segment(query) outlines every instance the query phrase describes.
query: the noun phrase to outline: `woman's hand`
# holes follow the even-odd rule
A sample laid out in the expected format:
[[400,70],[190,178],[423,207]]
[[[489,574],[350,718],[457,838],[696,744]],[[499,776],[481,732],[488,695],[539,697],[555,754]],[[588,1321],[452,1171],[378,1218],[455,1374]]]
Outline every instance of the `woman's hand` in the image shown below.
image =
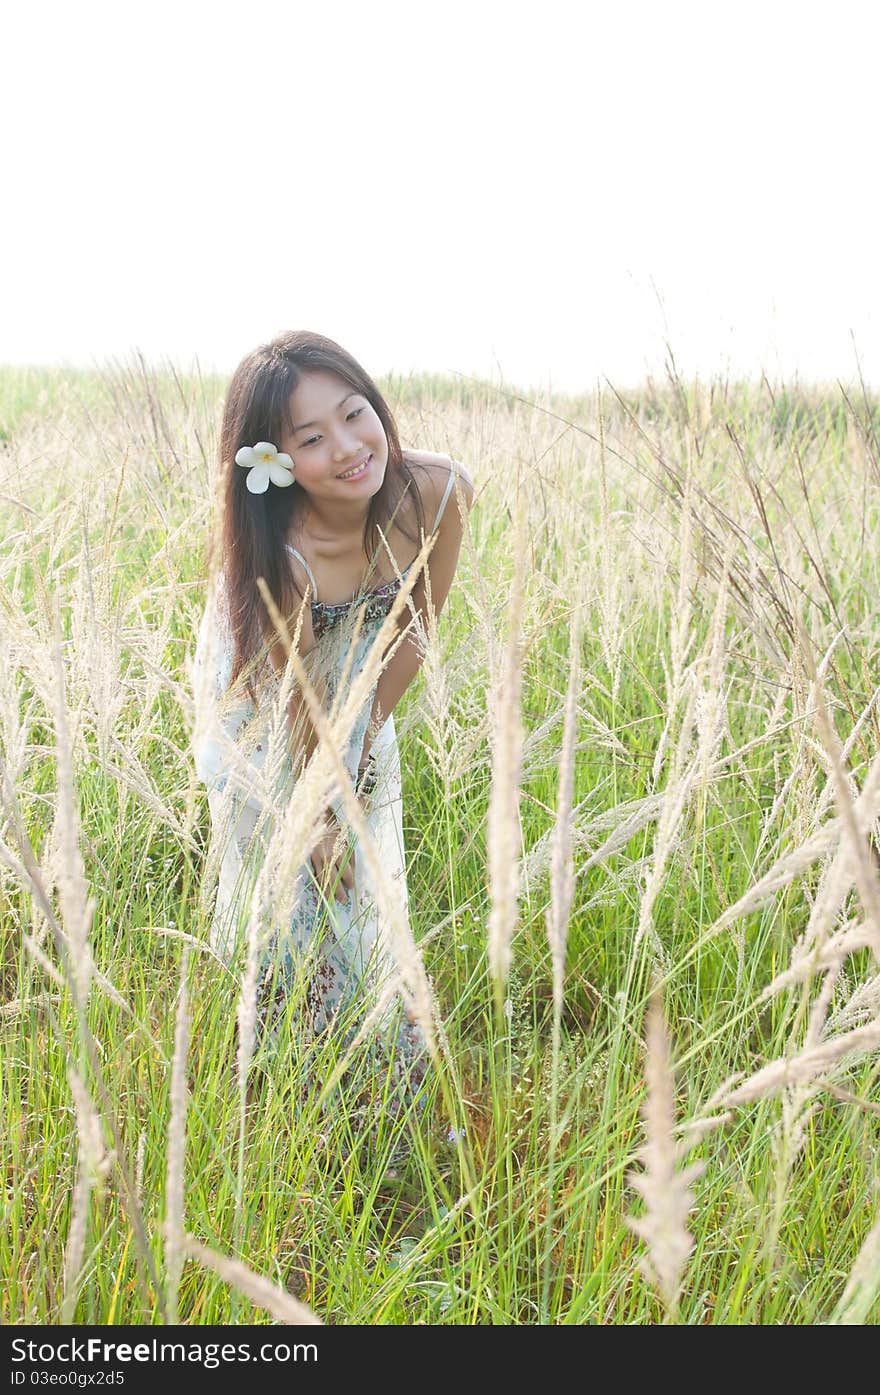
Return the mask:
[[354,847],[347,832],[334,824],[327,833],[318,840],[311,853],[311,860],[317,881],[325,890],[329,890],[337,882],[334,894],[336,900],[344,903],[354,886]]

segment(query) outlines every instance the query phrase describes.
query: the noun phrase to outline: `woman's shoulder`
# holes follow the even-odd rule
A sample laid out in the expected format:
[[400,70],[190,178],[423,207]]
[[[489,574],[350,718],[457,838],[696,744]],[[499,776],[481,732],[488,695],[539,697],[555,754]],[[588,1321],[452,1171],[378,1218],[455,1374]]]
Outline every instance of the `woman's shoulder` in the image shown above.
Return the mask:
[[438,506],[449,484],[451,474],[457,479],[469,505],[473,498],[474,482],[466,465],[446,454],[408,449],[403,452],[406,463],[411,467],[419,488],[420,497],[426,510]]

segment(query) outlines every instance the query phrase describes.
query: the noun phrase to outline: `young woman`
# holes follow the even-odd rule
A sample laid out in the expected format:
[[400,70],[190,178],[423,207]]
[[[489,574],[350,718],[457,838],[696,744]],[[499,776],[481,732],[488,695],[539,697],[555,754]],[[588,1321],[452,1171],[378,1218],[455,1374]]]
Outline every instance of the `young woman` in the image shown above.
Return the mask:
[[[421,666],[416,624],[429,603],[440,613],[454,578],[473,483],[465,467],[442,455],[402,449],[392,414],[372,379],[343,348],[317,333],[287,333],[246,355],[228,385],[220,442],[221,488],[219,525],[212,536],[208,560],[212,583],[196,649],[196,766],[209,791],[214,864],[219,880],[211,937],[215,950],[231,961],[241,947],[265,850],[290,798],[295,800],[319,739],[256,582],[263,577],[326,712],[352,689],[369,658],[375,640],[427,537],[435,540],[396,627],[406,634],[359,707],[343,755],[386,875],[397,879],[406,905],[400,766],[392,711]],[[339,797],[326,809],[322,831],[292,884],[289,905],[279,891],[273,928],[261,948],[258,995],[260,1018],[275,1042],[287,998],[297,991],[297,1011],[286,1019],[299,1039],[314,1040],[344,1024],[349,1039],[393,966],[388,934],[361,850],[347,833]],[[399,1009],[382,1019],[398,1077],[423,1071],[421,1034]],[[283,704],[271,703],[286,682],[290,691]]]

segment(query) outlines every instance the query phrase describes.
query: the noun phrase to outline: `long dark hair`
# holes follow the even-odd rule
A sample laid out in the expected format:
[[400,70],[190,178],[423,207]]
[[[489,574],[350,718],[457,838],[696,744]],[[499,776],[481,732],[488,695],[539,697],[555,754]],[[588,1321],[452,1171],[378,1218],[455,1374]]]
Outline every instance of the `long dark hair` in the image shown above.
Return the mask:
[[293,430],[289,400],[302,375],[317,370],[331,371],[367,399],[380,420],[388,442],[388,462],[381,489],[372,497],[364,531],[364,552],[371,560],[380,553],[379,526],[387,534],[389,520],[397,513],[407,492],[415,507],[418,533],[414,538],[402,517],[397,526],[418,546],[426,528],[419,490],[403,455],[393,415],[373,380],[348,352],[327,337],[307,331],[283,333],[247,355],[234,372],[227,391],[219,445],[220,519],[208,543],[208,567],[213,572],[214,550],[218,545],[234,654],[229,686],[248,668],[244,683],[251,701],[257,703],[256,672],[277,637],[255,581],[262,575],[277,606],[290,625],[303,599],[284,546],[293,521],[302,506],[303,491],[296,482],[288,488],[269,487],[264,494],[251,494],[246,487],[246,471],[234,467],[235,456],[240,447],[268,439],[279,447],[284,434]]

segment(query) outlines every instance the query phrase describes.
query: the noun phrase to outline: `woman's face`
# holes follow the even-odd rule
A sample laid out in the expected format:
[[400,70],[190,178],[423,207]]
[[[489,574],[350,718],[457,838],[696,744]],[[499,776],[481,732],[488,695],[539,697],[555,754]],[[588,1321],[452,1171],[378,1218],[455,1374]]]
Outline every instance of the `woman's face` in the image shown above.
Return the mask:
[[[316,370],[302,376],[290,399],[290,409],[294,430],[284,438],[280,448],[293,457],[296,482],[319,504],[364,503],[381,488],[388,461],[388,442],[380,419],[365,397],[332,372]],[[339,477],[357,471],[349,479]]]

